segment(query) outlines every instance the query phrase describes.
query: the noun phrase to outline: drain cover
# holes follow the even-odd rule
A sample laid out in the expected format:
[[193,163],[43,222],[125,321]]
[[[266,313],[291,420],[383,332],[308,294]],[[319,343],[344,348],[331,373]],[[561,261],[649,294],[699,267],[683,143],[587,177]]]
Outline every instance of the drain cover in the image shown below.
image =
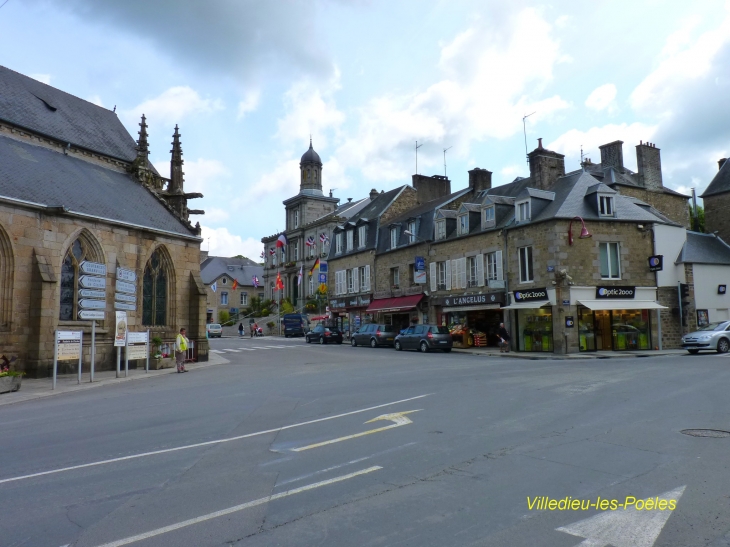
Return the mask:
[[686,429],[681,431],[681,433],[691,436],[698,437],[721,438],[730,437],[730,432],[721,430],[709,429]]

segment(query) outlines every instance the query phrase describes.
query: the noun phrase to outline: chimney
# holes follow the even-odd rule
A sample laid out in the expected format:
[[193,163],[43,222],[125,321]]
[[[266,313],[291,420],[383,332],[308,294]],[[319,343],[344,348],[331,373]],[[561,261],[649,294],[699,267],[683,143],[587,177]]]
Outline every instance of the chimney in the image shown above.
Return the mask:
[[622,147],[623,141],[618,140],[610,143],[599,146],[601,154],[601,163],[603,168],[612,167],[622,173],[624,169]]
[[208,252],[206,249],[205,251],[201,249],[200,252],[200,263],[204,262],[208,257]]
[[485,190],[491,189],[492,185],[492,172],[477,167],[472,170],[468,171],[469,177],[469,186],[474,194],[475,193]]
[[451,182],[446,176],[434,175],[429,177],[417,174],[412,176],[413,186],[417,193],[417,201],[420,204],[451,194]]
[[720,158],[722,159],[718,160],[718,169],[722,169],[723,166],[727,160],[727,158]]
[[653,191],[662,191],[663,187],[661,166],[660,151],[654,143],[644,143],[640,140],[640,144],[636,146],[637,162],[638,178],[639,184],[648,190]]
[[558,178],[565,175],[564,155],[545,149],[542,145],[541,137],[538,141],[538,147],[528,154],[530,169],[531,187],[543,190],[552,190],[552,187]]
[[373,188],[370,192],[369,195],[371,201],[375,199],[379,194],[377,190]]

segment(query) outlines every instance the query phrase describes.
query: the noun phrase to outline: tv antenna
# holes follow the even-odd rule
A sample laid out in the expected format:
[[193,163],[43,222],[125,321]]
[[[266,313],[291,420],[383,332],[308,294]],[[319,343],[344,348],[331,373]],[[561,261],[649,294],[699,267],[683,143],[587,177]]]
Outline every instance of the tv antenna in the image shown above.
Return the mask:
[[446,153],[449,149],[453,147],[454,146],[450,146],[450,147],[443,149],[444,157],[444,174],[445,178],[447,176],[446,169]]
[[583,169],[584,170],[585,170],[584,161],[584,153],[582,144],[581,143],[580,148],[581,166]]
[[525,146],[526,158],[526,163],[529,163],[529,159],[527,146],[526,135],[526,119],[536,113],[537,112],[533,112],[533,113],[523,116],[522,121],[523,119],[523,129]]
[[416,174],[418,174],[417,160],[418,154],[418,149],[423,146],[423,144],[419,145],[418,146],[418,141],[416,140],[415,150],[416,154]]

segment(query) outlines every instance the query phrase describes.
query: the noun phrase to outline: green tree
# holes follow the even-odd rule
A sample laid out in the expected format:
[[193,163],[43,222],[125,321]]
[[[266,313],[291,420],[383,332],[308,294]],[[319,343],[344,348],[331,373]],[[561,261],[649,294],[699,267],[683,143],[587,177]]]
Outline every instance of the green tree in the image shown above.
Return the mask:
[[223,324],[229,321],[230,319],[230,314],[228,310],[219,310],[218,315],[219,323]]
[[283,314],[292,313],[294,312],[294,307],[291,302],[288,298],[285,298],[285,299],[281,301],[280,312],[283,316]]
[[704,233],[706,233],[705,220],[704,208],[698,205],[696,212],[696,219],[694,213],[693,206],[689,203],[690,225],[692,230]]

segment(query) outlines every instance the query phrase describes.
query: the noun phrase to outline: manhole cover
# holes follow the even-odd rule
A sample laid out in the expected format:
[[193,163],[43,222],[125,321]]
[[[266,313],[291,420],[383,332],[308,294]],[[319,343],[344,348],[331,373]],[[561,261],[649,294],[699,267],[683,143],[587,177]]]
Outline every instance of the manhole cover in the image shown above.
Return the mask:
[[689,436],[700,437],[721,438],[730,437],[730,432],[721,430],[707,429],[685,429],[680,432]]

